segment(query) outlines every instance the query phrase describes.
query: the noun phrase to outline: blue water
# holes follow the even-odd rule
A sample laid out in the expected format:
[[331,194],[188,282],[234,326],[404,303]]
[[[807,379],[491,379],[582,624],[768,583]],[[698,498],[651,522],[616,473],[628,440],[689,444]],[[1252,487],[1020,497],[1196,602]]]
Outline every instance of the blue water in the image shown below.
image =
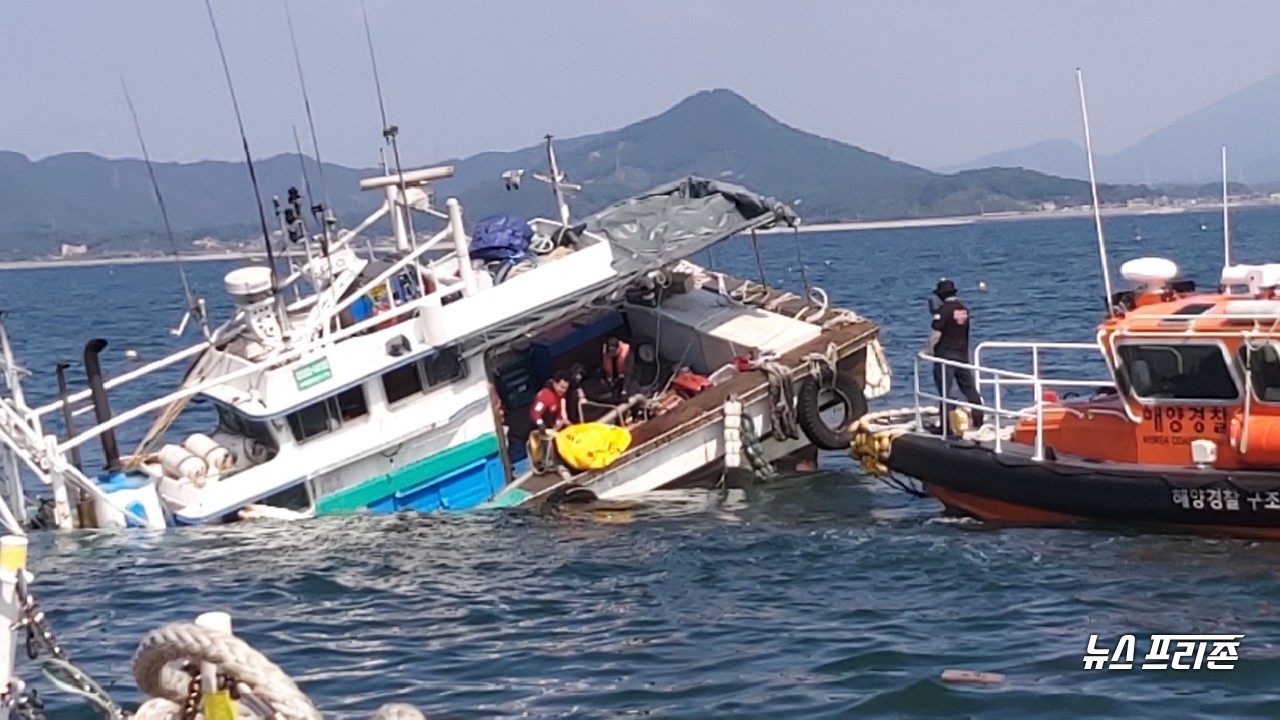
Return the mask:
[[[1280,544],[1092,530],[1008,529],[942,517],[935,501],[910,499],[862,476],[839,454],[823,458],[828,470],[745,491],[660,493],[622,522],[543,517],[519,509],[462,515],[324,519],[298,524],[37,536],[31,548],[38,593],[70,653],[126,702],[137,701],[128,664],[137,641],[151,628],[217,608],[230,610],[243,637],[285,667],[330,717],[366,717],[383,701],[411,701],[434,718],[546,717],[783,718],[1273,717],[1280,713],[1280,577]],[[879,406],[908,402],[911,356],[925,339],[928,292],[942,275],[954,278],[975,314],[974,338],[1087,340],[1103,307],[1093,226],[1088,221],[1054,220],[942,228],[801,235],[809,280],[828,289],[835,300],[879,321],[896,376],[894,395]],[[181,315],[180,287],[172,265],[5,271],[0,296],[21,357],[37,375],[27,386],[38,399],[51,397],[53,362],[79,359],[85,339],[99,332],[112,342],[103,361],[110,373],[127,369],[126,346],[152,359],[176,344],[165,332]],[[1090,633],[1110,647],[1123,634],[1138,634],[1140,653],[1153,632],[1245,633],[1237,670],[1224,672],[1084,671],[1082,657]],[[1171,256],[1192,278],[1213,285],[1221,262],[1221,217],[1209,214],[1108,220],[1113,271],[1123,259],[1150,254]],[[1232,216],[1237,261],[1273,260],[1280,212],[1259,209]],[[798,287],[796,245],[785,235],[761,240],[770,280]],[[750,277],[756,273],[748,242],[736,239],[715,251],[716,265]],[[1005,673],[1004,683],[988,687],[943,685],[938,674],[950,667]],[[190,269],[198,291],[223,308],[219,279],[229,264],[200,264]],[[51,707],[84,718],[92,713],[50,692]],[[1084,361],[1060,369],[1079,372],[1094,370]]]

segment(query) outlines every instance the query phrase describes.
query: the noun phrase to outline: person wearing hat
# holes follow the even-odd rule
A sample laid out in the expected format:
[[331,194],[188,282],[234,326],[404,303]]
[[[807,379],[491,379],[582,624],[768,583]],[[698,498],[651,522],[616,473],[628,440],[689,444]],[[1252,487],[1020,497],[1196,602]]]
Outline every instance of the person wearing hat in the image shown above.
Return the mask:
[[[942,359],[969,364],[969,332],[971,317],[969,309],[958,299],[956,286],[953,281],[944,278],[939,281],[933,293],[941,301],[934,310],[926,354]],[[939,395],[945,397],[950,393],[944,393],[944,377],[947,391],[958,388],[966,401],[972,405],[982,405],[982,399],[975,382],[973,374],[969,368],[935,363],[933,369],[935,384]],[[983,426],[984,415],[981,409],[969,409],[973,428]],[[945,401],[942,408],[943,433],[947,433],[947,411]]]

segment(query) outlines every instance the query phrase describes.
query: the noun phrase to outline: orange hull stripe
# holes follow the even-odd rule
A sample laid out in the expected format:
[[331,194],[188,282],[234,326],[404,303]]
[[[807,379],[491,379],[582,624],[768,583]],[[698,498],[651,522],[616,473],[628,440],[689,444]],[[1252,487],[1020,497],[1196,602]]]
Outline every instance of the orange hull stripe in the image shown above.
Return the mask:
[[[1019,524],[1065,524],[1086,522],[1088,518],[1067,515],[974,495],[926,484],[925,488],[928,493],[950,508],[957,509],[985,521],[1004,522]],[[1280,527],[1258,527],[1181,524],[1164,523],[1151,525],[1184,533],[1214,535],[1226,535],[1243,538],[1280,540]]]

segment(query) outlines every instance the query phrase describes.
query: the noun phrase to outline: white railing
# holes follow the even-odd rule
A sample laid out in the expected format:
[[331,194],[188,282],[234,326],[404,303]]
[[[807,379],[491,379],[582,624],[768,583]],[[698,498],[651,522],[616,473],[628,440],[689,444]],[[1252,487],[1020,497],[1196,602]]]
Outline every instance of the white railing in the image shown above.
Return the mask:
[[[1099,352],[1097,343],[1050,343],[994,341],[980,344],[976,350],[974,362],[952,360],[919,353],[914,361],[914,387],[917,427],[923,427],[923,403],[939,403],[945,428],[949,422],[949,409],[956,407],[981,411],[994,421],[994,450],[998,453],[1003,451],[1004,435],[1002,423],[1011,419],[1015,426],[1023,420],[1035,420],[1033,460],[1044,460],[1044,392],[1046,388],[1065,387],[1114,387],[1114,380],[1090,380],[1042,377],[1041,350],[1090,351]],[[941,371],[940,393],[925,391],[921,376],[922,365],[929,369],[929,383],[933,384],[933,369],[949,367],[970,371],[980,395],[984,386],[993,388],[993,404],[988,404],[983,400],[977,403],[949,398],[947,372]],[[1031,373],[981,365],[981,359],[984,350],[1027,350],[1031,355]],[[1029,408],[1007,410],[1004,395],[1007,389],[1031,387],[1034,400]]]

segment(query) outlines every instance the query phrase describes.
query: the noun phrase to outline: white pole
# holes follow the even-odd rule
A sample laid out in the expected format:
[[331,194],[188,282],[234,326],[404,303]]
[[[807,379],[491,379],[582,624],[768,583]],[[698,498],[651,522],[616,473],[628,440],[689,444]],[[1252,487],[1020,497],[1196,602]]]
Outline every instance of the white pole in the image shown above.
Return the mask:
[[[202,613],[195,620],[195,624],[210,630],[232,634],[232,617],[227,613],[218,611]],[[212,663],[202,662],[200,668],[202,692],[207,696],[217,691],[217,680],[218,666]]]
[[1099,199],[1094,165],[1082,72],[1077,67],[1077,76],[1084,127],[1086,148],[1088,163],[1098,245],[1106,297],[1107,317],[1111,316],[1113,312],[1112,305],[1112,292],[1099,204]]
[[477,283],[469,252],[469,247],[464,228],[461,205],[457,199],[449,198],[446,202],[450,229],[454,243],[457,260],[459,267],[459,277],[463,284],[463,293],[465,297],[474,296],[477,290]]
[[1230,267],[1231,263],[1230,256],[1230,247],[1229,224],[1228,201],[1227,155],[1227,150],[1225,144],[1222,148],[1223,201],[1224,244],[1224,267]]
[[[27,556],[27,538],[15,535],[7,535],[0,538],[0,617],[8,628],[8,632],[0,632],[0,679],[6,691],[15,687],[14,669],[18,644],[18,629],[22,615],[22,606],[17,590],[19,575],[24,572]],[[9,706],[0,706],[0,720],[7,720],[10,716]]]

